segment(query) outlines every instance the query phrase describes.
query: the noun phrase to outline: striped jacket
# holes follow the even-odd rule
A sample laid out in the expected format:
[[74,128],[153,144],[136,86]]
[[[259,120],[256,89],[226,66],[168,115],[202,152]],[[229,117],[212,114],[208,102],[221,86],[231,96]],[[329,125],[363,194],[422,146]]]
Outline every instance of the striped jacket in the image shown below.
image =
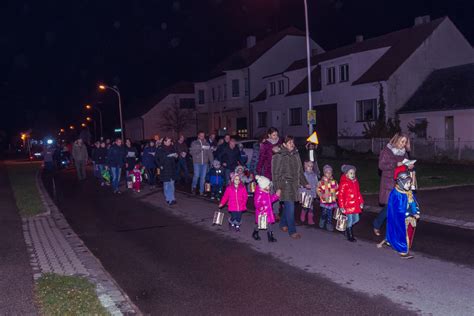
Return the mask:
[[337,181],[333,179],[334,178],[329,179],[325,176],[324,175],[320,181],[319,181],[317,189],[317,193],[320,198],[320,202],[324,204],[328,204],[335,203],[337,198],[338,186],[338,185]]

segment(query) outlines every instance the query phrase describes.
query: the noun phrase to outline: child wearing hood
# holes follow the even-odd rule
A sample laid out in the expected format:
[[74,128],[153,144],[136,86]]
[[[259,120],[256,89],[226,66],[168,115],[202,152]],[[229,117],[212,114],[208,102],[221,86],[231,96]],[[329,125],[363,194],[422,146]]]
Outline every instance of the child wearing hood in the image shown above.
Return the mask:
[[229,223],[229,229],[235,229],[236,232],[240,232],[242,212],[246,211],[248,196],[247,191],[245,187],[241,182],[240,176],[235,173],[231,173],[230,177],[231,181],[227,187],[222,198],[220,202],[219,207],[221,210],[228,202],[228,210],[230,214]]
[[317,193],[320,199],[321,215],[319,223],[320,228],[322,229],[326,228],[329,232],[334,230],[332,223],[332,213],[333,209],[337,208],[337,199],[338,185],[337,181],[333,177],[333,168],[329,165],[325,165],[323,168],[323,175],[321,179],[318,184]]
[[260,214],[266,214],[267,217],[268,229],[267,233],[269,242],[277,242],[273,235],[273,231],[272,227],[275,222],[275,218],[272,207],[272,204],[278,200],[281,194],[281,190],[277,190],[275,194],[271,194],[270,191],[271,181],[266,177],[257,175],[256,178],[258,185],[256,189],[254,197],[255,213],[255,219],[256,225],[252,234],[252,237],[256,240],[260,240],[258,225],[258,219]]
[[224,170],[221,166],[220,162],[218,160],[214,160],[212,163],[212,167],[209,171],[207,178],[211,186],[211,199],[213,200],[217,198],[218,200],[222,194],[224,181]]
[[[311,188],[309,189],[303,189],[308,191],[313,199],[317,198],[316,190],[318,183],[318,179],[317,175],[314,170],[314,163],[308,160],[304,162],[304,175],[307,181]],[[303,207],[300,215],[300,219],[303,224],[308,214],[308,225],[315,225],[314,218],[314,206],[311,208],[305,208]]]
[[347,227],[345,233],[348,241],[355,242],[356,240],[353,235],[352,227],[359,221],[360,214],[364,206],[364,201],[360,191],[358,180],[356,178],[356,167],[351,165],[343,165],[341,168],[342,174],[339,185],[339,191],[337,195],[338,203],[342,213],[347,216]]

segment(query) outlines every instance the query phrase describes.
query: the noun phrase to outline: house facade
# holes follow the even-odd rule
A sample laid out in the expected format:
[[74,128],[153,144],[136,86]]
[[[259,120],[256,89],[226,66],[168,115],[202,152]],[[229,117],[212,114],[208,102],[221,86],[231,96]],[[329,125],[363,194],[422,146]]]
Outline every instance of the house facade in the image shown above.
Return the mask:
[[[291,63],[304,57],[306,53],[305,33],[295,28],[289,28],[270,36],[258,42],[254,36],[247,38],[247,47],[233,54],[217,65],[211,72],[208,80],[195,83],[195,97],[198,110],[198,128],[208,132],[218,130],[220,134],[227,133],[244,137],[249,137],[254,134],[252,130],[252,105],[250,101],[260,93],[266,84],[261,78],[271,72],[280,72],[287,68]],[[323,52],[322,48],[311,40],[311,50],[318,52]]]
[[[379,96],[382,92],[386,106],[386,117],[394,118],[398,110],[403,106],[434,70],[472,62],[474,57],[473,48],[448,18],[442,18],[432,21],[427,17],[416,18],[412,27],[367,40],[359,36],[353,44],[315,55],[311,59],[313,108],[317,117],[315,129],[324,143],[335,144],[340,137],[362,137],[365,124],[376,120],[379,110]],[[307,137],[308,127],[306,120],[306,113],[309,108],[307,95],[308,85],[305,60],[303,59],[294,63],[281,73],[262,78],[267,87],[252,101],[255,134],[263,133],[268,126],[280,127],[284,134],[291,134],[297,137]],[[274,93],[273,87],[282,80],[288,83],[289,90],[283,94]]]
[[156,135],[162,136],[178,137],[176,130],[180,120],[186,120],[182,133],[187,136],[195,135],[197,130],[194,84],[189,82],[180,82],[166,89],[165,89],[149,101],[142,105],[140,112],[133,118],[125,120],[124,125],[125,136],[133,141],[139,141],[145,139],[151,139]]

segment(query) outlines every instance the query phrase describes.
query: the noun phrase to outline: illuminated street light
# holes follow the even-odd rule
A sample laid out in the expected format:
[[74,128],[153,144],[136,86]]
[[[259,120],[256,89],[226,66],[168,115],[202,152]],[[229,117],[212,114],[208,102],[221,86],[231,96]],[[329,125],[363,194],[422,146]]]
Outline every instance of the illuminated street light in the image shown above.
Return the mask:
[[88,104],[84,107],[88,110],[94,110],[98,112],[99,114],[100,133],[101,139],[103,136],[103,132],[102,117],[102,113],[100,109],[96,106],[93,107],[92,105]]
[[119,112],[120,120],[121,138],[123,142],[124,139],[123,128],[122,109],[121,98],[120,92],[117,86],[110,87],[110,86],[105,85],[101,84],[100,86],[99,84],[99,89],[104,91],[107,89],[114,91],[117,95],[118,99]]
[[64,127],[63,129],[62,127],[60,130],[60,133],[64,133],[65,131]]
[[85,128],[87,125],[85,123],[81,123],[81,127]]
[[76,128],[72,125],[70,125],[69,128],[70,130],[74,130]]
[[86,120],[90,122],[92,120],[91,117],[86,117]]

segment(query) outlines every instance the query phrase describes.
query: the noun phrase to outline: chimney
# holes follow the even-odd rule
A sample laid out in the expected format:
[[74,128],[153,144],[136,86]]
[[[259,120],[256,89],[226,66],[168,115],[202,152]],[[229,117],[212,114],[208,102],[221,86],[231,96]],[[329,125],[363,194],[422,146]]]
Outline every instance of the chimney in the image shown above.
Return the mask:
[[256,44],[256,36],[248,36],[246,40],[246,44],[247,44],[246,46],[247,48],[251,48],[255,46]]
[[359,43],[364,41],[364,36],[362,35],[357,35],[355,39],[356,43]]
[[430,23],[431,21],[430,15],[426,15],[424,16],[419,16],[414,19],[414,26],[418,26],[419,25]]

